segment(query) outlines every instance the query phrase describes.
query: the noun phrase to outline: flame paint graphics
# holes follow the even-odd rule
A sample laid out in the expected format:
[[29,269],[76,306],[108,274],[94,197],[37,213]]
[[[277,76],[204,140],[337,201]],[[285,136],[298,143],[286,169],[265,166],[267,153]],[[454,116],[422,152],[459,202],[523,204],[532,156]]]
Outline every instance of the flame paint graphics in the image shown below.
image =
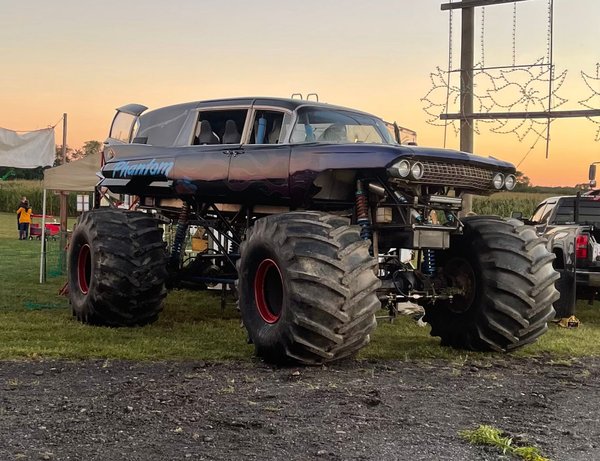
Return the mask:
[[153,159],[148,162],[135,162],[122,161],[117,163],[114,170],[115,177],[121,178],[125,177],[150,175],[153,176],[168,176],[174,165],[174,161],[166,162],[159,162]]

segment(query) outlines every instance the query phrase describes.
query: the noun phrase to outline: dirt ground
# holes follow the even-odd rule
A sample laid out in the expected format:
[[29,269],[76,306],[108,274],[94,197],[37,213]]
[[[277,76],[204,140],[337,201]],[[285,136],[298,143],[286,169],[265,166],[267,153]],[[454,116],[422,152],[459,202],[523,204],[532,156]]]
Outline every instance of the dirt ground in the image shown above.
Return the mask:
[[508,459],[487,448],[471,446],[459,437],[458,431],[488,424],[507,431],[518,442],[536,446],[551,460],[600,460],[600,357],[554,363],[548,359],[518,359],[509,357],[487,363],[350,362],[326,368],[273,368],[260,363],[239,363],[167,362],[149,363],[101,361],[70,362],[60,361],[0,362],[0,460],[214,460],[244,459],[253,460],[487,460]]

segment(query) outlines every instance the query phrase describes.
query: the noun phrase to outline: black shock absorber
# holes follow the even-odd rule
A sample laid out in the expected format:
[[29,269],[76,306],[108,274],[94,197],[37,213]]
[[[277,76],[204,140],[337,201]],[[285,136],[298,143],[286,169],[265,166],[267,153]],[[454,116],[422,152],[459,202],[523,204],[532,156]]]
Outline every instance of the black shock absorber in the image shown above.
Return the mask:
[[189,225],[189,220],[190,208],[188,203],[184,203],[183,207],[179,215],[175,235],[171,252],[169,266],[173,269],[178,268],[181,257],[182,248],[185,243],[186,235]]
[[357,224],[360,225],[361,229],[360,235],[362,239],[367,240],[372,239],[372,231],[369,218],[369,211],[368,200],[365,191],[364,192],[362,181],[358,180],[357,183],[356,195],[355,199],[356,205],[356,216]]

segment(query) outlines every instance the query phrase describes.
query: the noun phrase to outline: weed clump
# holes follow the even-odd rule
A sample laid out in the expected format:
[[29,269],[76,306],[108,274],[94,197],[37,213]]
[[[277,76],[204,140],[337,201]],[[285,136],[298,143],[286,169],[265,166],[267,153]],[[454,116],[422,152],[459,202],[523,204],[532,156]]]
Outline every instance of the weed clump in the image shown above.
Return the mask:
[[477,429],[460,431],[459,435],[472,444],[477,445],[485,445],[494,447],[500,450],[504,454],[508,454],[526,461],[551,461],[543,456],[542,456],[538,448],[530,446],[516,446],[513,442],[513,438],[507,435],[500,430],[491,426],[481,425]]

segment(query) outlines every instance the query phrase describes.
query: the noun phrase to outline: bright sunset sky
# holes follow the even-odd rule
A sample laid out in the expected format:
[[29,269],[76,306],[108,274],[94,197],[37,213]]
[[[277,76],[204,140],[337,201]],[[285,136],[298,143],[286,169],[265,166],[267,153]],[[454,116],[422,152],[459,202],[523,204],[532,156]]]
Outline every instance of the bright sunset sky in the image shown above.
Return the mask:
[[[171,0],[63,0],[52,2],[36,0],[0,0],[0,127],[19,131],[43,128],[58,122],[64,112],[68,113],[68,146],[78,148],[87,140],[105,140],[115,107],[134,102],[153,108],[188,101],[225,97],[261,95],[287,97],[296,92],[318,92],[321,101],[362,109],[417,131],[419,145],[444,146],[444,128],[428,124],[423,99],[432,88],[430,74],[448,67],[449,12],[440,10],[441,0],[300,0]],[[595,77],[600,59],[600,0],[554,0],[554,53],[555,75],[569,71],[557,94],[568,100],[559,109],[586,109],[577,102],[595,94],[583,82],[581,71]],[[552,123],[549,160],[545,160],[545,142],[542,138],[519,167],[538,185],[571,185],[586,180],[588,163],[600,160],[600,142],[594,142],[600,128],[598,116],[595,123],[587,119],[559,119]],[[546,56],[548,0],[530,0],[517,5],[516,64],[528,64]],[[483,56],[486,67],[513,64],[513,4],[486,7]],[[475,137],[475,152],[519,163],[539,136],[531,132],[520,142],[517,138],[515,120],[504,128],[509,134],[490,133],[488,124],[480,124],[481,133]],[[453,68],[459,68],[460,11],[453,15]],[[481,61],[481,8],[476,8],[476,61]],[[543,96],[548,87],[543,77],[531,86],[531,94]],[[505,94],[515,86],[501,89],[497,102],[511,105],[515,95]],[[459,138],[450,127],[446,147],[459,148]],[[600,80],[592,80],[599,95],[587,102],[600,109]],[[480,90],[503,86],[496,82],[479,85]],[[445,91],[432,93],[442,105],[445,101]],[[56,128],[56,144],[62,143],[62,127]],[[512,107],[514,111],[526,110],[522,105]],[[456,73],[451,85],[459,85]]]

